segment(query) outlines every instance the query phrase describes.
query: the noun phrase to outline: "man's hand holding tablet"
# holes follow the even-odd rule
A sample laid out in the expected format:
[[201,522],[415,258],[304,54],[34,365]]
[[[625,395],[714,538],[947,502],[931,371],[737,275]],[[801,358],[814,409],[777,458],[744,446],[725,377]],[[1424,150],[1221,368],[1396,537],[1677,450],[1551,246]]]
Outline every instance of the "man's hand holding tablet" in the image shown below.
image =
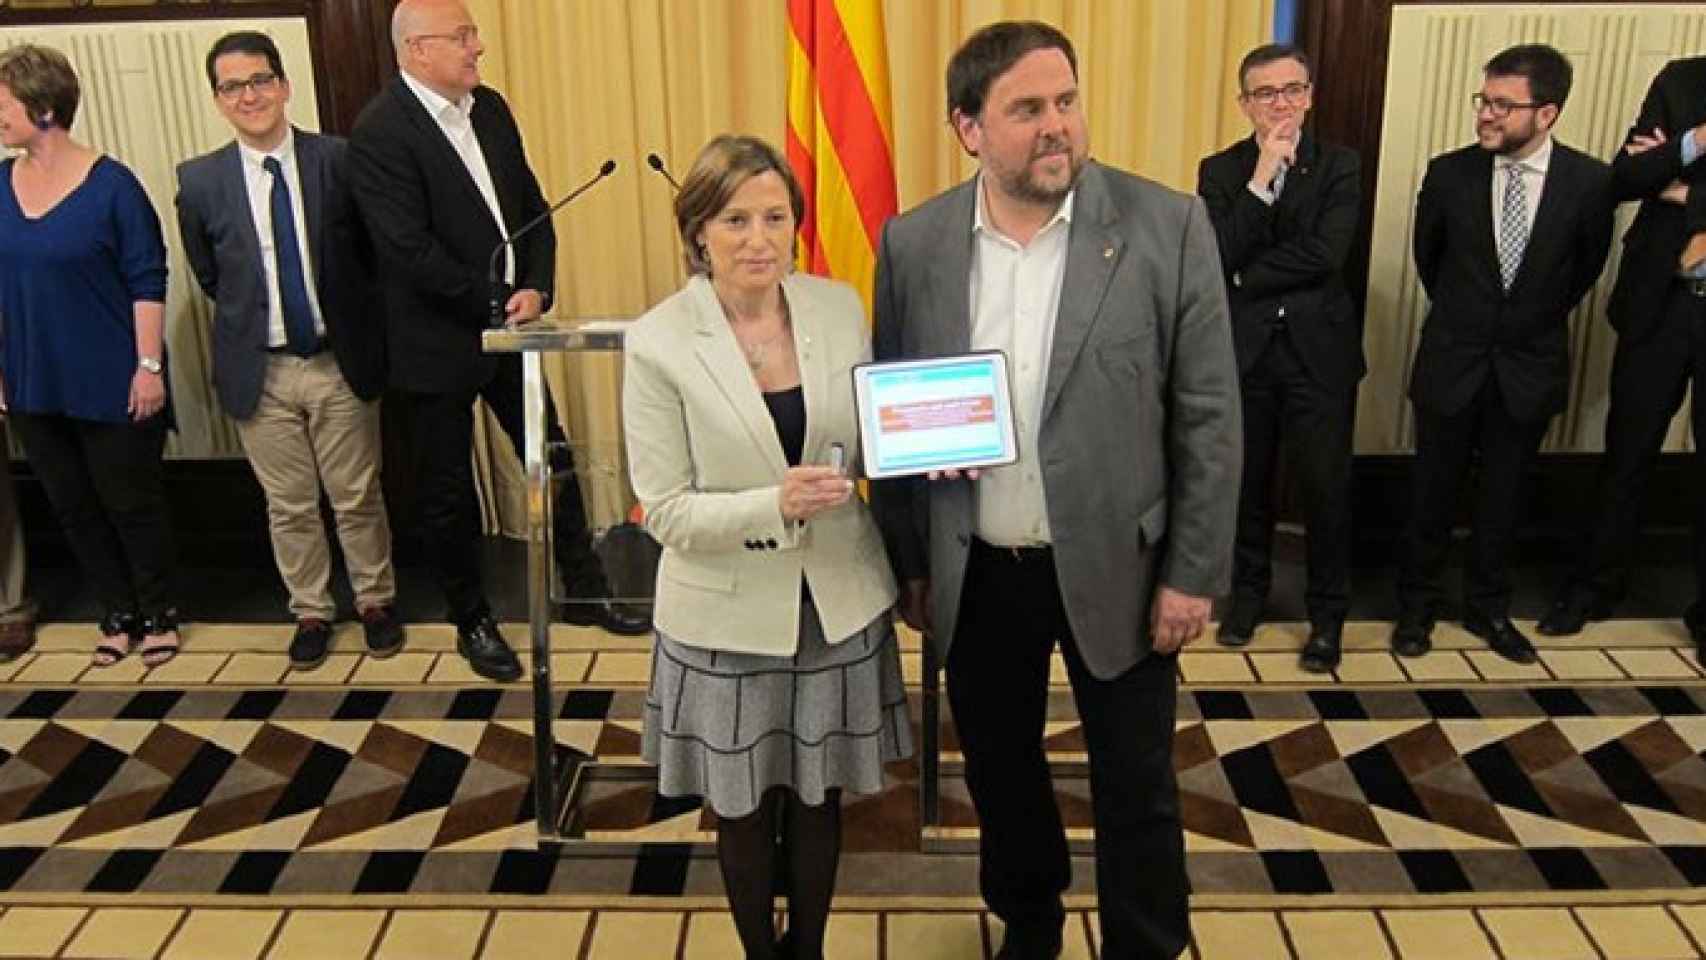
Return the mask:
[[918,360],[862,364],[854,368],[854,384],[865,475],[874,479],[924,475],[933,480],[975,479],[982,468],[1016,463],[1019,455],[1006,356],[998,350]]

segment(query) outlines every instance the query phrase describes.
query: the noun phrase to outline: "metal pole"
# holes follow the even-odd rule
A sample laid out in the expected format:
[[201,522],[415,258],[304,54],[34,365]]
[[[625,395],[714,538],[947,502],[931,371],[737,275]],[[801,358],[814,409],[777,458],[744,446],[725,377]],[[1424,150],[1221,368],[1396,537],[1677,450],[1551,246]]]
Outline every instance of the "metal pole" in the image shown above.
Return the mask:
[[542,841],[557,838],[557,778],[550,656],[551,591],[551,468],[545,453],[546,426],[544,420],[546,389],[540,352],[530,351],[522,353],[527,523],[527,572],[529,633],[532,656],[535,768],[535,795],[537,827]]

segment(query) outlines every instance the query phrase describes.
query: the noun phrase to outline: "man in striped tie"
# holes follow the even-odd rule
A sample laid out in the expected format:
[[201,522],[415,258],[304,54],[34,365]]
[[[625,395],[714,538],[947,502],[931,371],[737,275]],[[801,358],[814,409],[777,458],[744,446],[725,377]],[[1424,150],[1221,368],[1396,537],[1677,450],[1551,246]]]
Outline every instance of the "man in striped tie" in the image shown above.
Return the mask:
[[[1535,459],[1551,418],[1565,407],[1570,379],[1568,317],[1596,281],[1608,255],[1613,222],[1609,166],[1556,141],[1551,134],[1570,90],[1572,67],[1560,51],[1545,45],[1521,45],[1502,51],[1485,64],[1482,89],[1472,97],[1478,143],[1433,158],[1424,177],[1414,221],[1414,259],[1430,303],[1410,379],[1415,421],[1414,500],[1402,550],[1398,588],[1401,613],[1391,641],[1395,653],[1411,657],[1425,655],[1444,600],[1443,573],[1459,504],[1465,502],[1472,530],[1464,579],[1462,625],[1507,660],[1534,663],[1536,651],[1509,619],[1508,551],[1521,513],[1522,478]],[[1466,501],[1459,497],[1472,460],[1480,461],[1479,490]]]

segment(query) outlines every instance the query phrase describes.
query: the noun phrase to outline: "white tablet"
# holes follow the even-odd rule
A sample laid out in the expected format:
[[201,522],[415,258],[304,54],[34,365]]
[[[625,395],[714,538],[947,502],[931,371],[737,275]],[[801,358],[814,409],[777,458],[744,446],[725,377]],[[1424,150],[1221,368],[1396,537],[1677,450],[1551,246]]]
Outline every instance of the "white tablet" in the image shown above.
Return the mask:
[[904,476],[936,470],[1008,465],[1019,459],[1007,357],[1000,351],[990,351],[928,359],[860,364],[853,371],[864,475],[874,479]]

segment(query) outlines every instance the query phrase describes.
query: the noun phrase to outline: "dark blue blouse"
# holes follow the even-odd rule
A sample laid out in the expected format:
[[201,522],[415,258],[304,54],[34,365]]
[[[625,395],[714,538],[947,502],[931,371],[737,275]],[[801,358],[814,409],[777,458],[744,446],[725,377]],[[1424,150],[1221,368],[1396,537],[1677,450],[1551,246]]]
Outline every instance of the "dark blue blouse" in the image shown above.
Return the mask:
[[127,167],[104,156],[96,161],[86,180],[46,214],[31,220],[20,210],[12,179],[14,160],[0,161],[0,365],[11,410],[112,422],[127,422],[129,393],[138,360],[134,308],[135,302],[165,302],[167,267],[160,222],[139,181]]

